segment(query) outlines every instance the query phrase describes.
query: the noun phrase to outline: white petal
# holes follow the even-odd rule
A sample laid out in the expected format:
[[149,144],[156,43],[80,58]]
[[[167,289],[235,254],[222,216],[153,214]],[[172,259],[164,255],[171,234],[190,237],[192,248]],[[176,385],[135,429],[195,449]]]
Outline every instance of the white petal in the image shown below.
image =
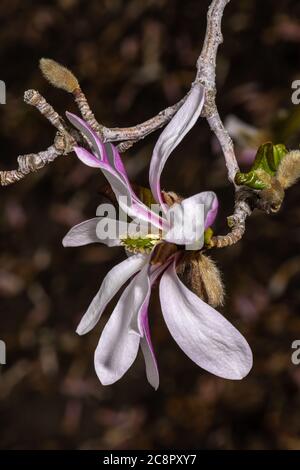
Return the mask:
[[127,371],[131,366],[137,355],[140,343],[140,336],[130,332],[130,324],[132,317],[138,313],[144,301],[147,292],[144,291],[144,278],[147,274],[147,265],[141,271],[131,282],[124,291],[119,301],[101,335],[95,354],[95,369],[100,381],[104,385],[108,385],[113,383],[120,379]]
[[142,255],[133,255],[114,267],[105,277],[99,290],[82,319],[77,329],[77,333],[81,335],[85,334],[92,330],[99,320],[103,312],[108,304],[119,290],[127,281],[132,276],[140,270],[147,262],[148,258]]
[[150,165],[149,180],[152,193],[158,203],[160,203],[164,208],[164,205],[161,194],[160,179],[162,172],[167,160],[174,149],[178,146],[185,136],[191,129],[194,126],[200,115],[205,101],[205,92],[204,88],[201,84],[197,83],[193,87],[188,97],[185,102],[175,115],[159,137],[154,149]]
[[110,247],[117,246],[121,245],[119,239],[110,239],[108,238],[104,239],[100,239],[97,235],[97,225],[101,220],[100,216],[92,219],[85,221],[71,228],[63,240],[63,247],[73,247],[82,246],[93,243],[103,243]]
[[164,236],[164,239],[169,242],[181,245],[190,245],[190,249],[198,250],[202,248],[204,241],[204,231],[208,226],[212,224],[216,215],[218,207],[217,198],[214,192],[202,192],[173,205],[170,209],[168,209],[166,216],[169,221],[170,229]]
[[170,333],[186,355],[198,365],[204,369],[220,377],[237,380],[241,379],[247,375],[252,367],[252,353],[248,344],[242,335],[218,312],[204,302],[187,288],[178,278],[174,262],[163,275],[160,284],[160,296],[163,315]]

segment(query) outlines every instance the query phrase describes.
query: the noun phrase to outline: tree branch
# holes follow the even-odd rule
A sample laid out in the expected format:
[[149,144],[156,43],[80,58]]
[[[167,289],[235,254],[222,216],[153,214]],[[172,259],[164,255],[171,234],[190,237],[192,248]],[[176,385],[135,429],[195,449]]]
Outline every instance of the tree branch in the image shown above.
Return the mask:
[[216,236],[212,237],[209,248],[223,248],[228,246],[232,246],[241,240],[245,232],[245,227],[246,219],[251,215],[254,206],[253,201],[253,193],[243,189],[236,193],[236,198],[234,214],[228,218],[228,226],[232,229],[227,235],[221,236]]
[[[35,90],[27,90],[24,95],[24,101],[29,104],[37,108],[40,113],[58,130],[54,144],[45,151],[36,154],[22,155],[18,157],[18,161],[19,165],[18,169],[9,171],[0,171],[0,186],[6,186],[18,182],[30,173],[35,172],[42,168],[60,155],[66,155],[72,152],[74,146],[82,141],[80,134],[74,130],[71,131],[65,123],[63,119],[42,96]],[[119,152],[124,152],[130,148],[138,141],[167,124],[172,118],[185,101],[187,96],[174,105],[169,107],[162,111],[156,116],[136,126],[125,128],[108,128],[98,123],[89,106],[86,98],[80,88],[75,90],[76,98],[75,100],[83,117],[100,136],[106,142],[115,142],[122,141],[118,146]]]
[[[235,175],[239,170],[235,155],[233,143],[220,117],[216,103],[216,66],[218,49],[223,41],[221,26],[224,10],[230,0],[212,0],[207,16],[207,28],[202,50],[197,62],[197,71],[195,81],[192,86],[199,81],[205,88],[205,101],[202,113],[202,117],[206,118],[212,131],[219,140],[224,156],[227,168],[229,181],[238,189],[234,182]],[[189,93],[177,103],[160,112],[155,116],[142,123],[135,126],[124,128],[108,128],[97,121],[75,76],[66,68],[48,59],[42,59],[41,64],[42,71],[46,77],[53,85],[72,93],[83,118],[99,135],[106,142],[119,142],[118,147],[120,152],[126,151],[139,141],[168,123],[184,103]],[[18,181],[28,174],[36,171],[53,161],[60,155],[66,155],[72,152],[74,145],[82,141],[82,136],[77,132],[68,128],[64,121],[37,91],[31,89],[25,93],[24,99],[26,103],[35,106],[39,111],[57,130],[54,144],[44,151],[18,157],[18,170],[0,172],[0,185],[8,185]],[[231,232],[226,236],[213,237],[211,247],[223,247],[236,243],[244,235],[246,218],[251,214],[252,210],[249,200],[249,194],[245,195],[245,191],[238,190],[236,194],[235,213],[229,219]]]
[[0,172],[0,182],[1,186],[7,186],[19,181],[29,174],[39,170],[56,159],[59,155],[66,155],[72,152],[74,145],[78,142],[75,138],[76,132],[72,132],[72,136],[61,116],[58,115],[49,103],[35,90],[27,90],[24,95],[24,101],[28,104],[34,106],[57,130],[53,145],[52,145],[47,149],[36,154],[32,154],[22,155],[17,158],[18,164],[17,170],[3,171]]
[[221,146],[224,156],[228,172],[228,178],[234,185],[234,178],[236,173],[239,169],[235,154],[232,140],[224,126],[219,114],[215,100],[217,92],[216,87],[216,62],[218,50],[223,41],[222,28],[222,21],[224,10],[230,0],[213,0],[210,6],[207,16],[207,28],[203,48],[197,62],[197,72],[196,81],[200,82],[205,87],[206,93],[206,101],[204,106],[204,110],[202,114],[207,120],[212,131],[216,136]]
[[132,141],[136,142],[143,139],[151,133],[157,130],[167,124],[181,107],[185,101],[188,95],[188,93],[185,97],[175,104],[161,111],[155,116],[144,122],[135,126],[130,127],[126,128],[105,128],[104,132],[104,136],[105,140],[110,142],[125,141]]
[[[142,123],[135,126],[124,128],[108,128],[97,121],[75,76],[67,69],[54,62],[47,59],[42,59],[41,68],[47,79],[55,86],[60,87],[73,94],[76,103],[83,117],[105,142],[119,142],[118,149],[123,152],[131,148],[134,144],[165,125],[170,121],[185,101],[189,93],[177,103],[160,112],[155,116]],[[229,174],[229,179],[233,182],[234,175],[238,168],[230,142],[230,138],[226,132],[218,116],[214,98],[216,93],[215,86],[215,78],[216,58],[218,47],[222,41],[221,22],[224,9],[229,0],[213,0],[208,13],[208,25],[203,48],[197,63],[197,71],[196,80],[202,83],[206,89],[206,99],[203,116],[209,118],[209,123],[219,139],[222,146]],[[39,169],[60,155],[70,153],[74,144],[74,134],[70,134],[63,120],[37,91],[30,90],[25,93],[25,102],[34,106],[43,114],[65,139],[65,147],[57,149],[55,144],[46,151],[19,157],[19,169],[8,172],[0,172],[1,185],[6,185],[18,181],[26,175]],[[58,81],[62,80],[62,86]]]
[[23,179],[27,174],[35,172],[42,168],[56,159],[62,153],[58,151],[54,144],[46,150],[35,154],[22,155],[18,157],[18,169],[9,171],[0,171],[0,182],[2,186],[7,186]]

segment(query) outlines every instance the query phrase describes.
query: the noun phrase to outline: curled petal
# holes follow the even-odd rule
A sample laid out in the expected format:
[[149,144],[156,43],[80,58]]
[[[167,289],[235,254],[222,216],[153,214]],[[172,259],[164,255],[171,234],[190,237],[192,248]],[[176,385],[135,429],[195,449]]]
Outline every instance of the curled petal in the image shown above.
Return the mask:
[[71,123],[85,136],[90,143],[93,151],[97,157],[97,159],[104,162],[108,164],[129,184],[128,176],[120,155],[115,146],[109,143],[102,143],[98,136],[88,124],[82,119],[74,114],[67,112],[66,114]]
[[180,203],[176,203],[172,207],[168,209],[166,216],[169,221],[170,229],[163,237],[166,241],[180,245],[185,245],[193,247],[193,249],[201,249],[204,242],[204,230],[214,222],[218,208],[218,201],[214,192],[203,192],[184,200]]
[[69,112],[65,112],[67,117],[71,123],[82,135],[86,137],[98,159],[99,160],[108,162],[105,150],[104,144],[100,140],[97,135],[85,121],[76,115]]
[[215,221],[218,211],[219,204],[218,199],[215,193],[210,191],[209,192],[205,192],[201,193],[199,199],[199,203],[201,203],[201,200],[204,207],[205,229],[206,229],[212,225]]
[[123,180],[120,176],[108,163],[101,161],[91,153],[82,147],[74,147],[74,150],[81,161],[89,166],[100,168],[110,185],[116,196],[119,205],[130,217],[137,218],[154,226],[160,229],[164,226],[164,221],[157,215],[145,206],[137,197],[128,183]]
[[78,158],[86,165],[90,167],[96,168],[100,168],[101,166],[101,160],[99,160],[96,156],[85,149],[81,147],[75,145],[74,150]]
[[[87,139],[91,145],[93,153],[79,146],[74,147],[74,150],[80,160],[88,166],[95,168],[100,168],[104,174],[112,188],[122,209],[133,218],[137,217],[144,221],[149,222],[158,228],[162,228],[164,222],[154,213],[149,210],[139,199],[135,193],[130,183],[120,155],[115,147],[111,143],[103,144],[97,135],[84,120],[71,113],[67,112],[67,116],[70,121]],[[119,197],[126,198],[125,204]]]
[[164,208],[164,204],[161,193],[160,178],[165,165],[170,155],[183,139],[195,124],[201,113],[205,99],[205,92],[204,88],[201,84],[197,83],[193,87],[188,97],[185,102],[175,115],[159,137],[154,149],[151,161],[149,177],[150,185],[153,194],[157,202],[161,204]]
[[160,284],[160,296],[163,315],[169,331],[179,346],[191,360],[204,369],[220,377],[229,379],[238,380],[246,376],[252,368],[253,359],[251,350],[245,338],[218,312],[204,302],[187,288],[179,279],[176,272],[176,261],[169,267],[162,277]]
[[121,157],[116,147],[110,143],[106,143],[105,145],[106,153],[108,161],[113,168],[122,176],[125,181],[129,184],[129,179]]

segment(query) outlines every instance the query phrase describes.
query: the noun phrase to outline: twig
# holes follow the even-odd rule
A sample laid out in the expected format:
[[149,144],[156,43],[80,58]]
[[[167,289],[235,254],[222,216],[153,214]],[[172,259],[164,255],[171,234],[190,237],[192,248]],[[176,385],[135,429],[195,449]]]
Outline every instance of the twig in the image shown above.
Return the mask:
[[27,90],[24,94],[24,99],[25,103],[34,106],[46,119],[59,131],[63,134],[68,132],[62,119],[59,115],[53,108],[38,91],[34,90]]
[[253,210],[253,199],[256,200],[256,195],[237,187],[234,182],[235,176],[239,169],[232,140],[220,117],[216,103],[216,60],[219,47],[223,43],[222,26],[222,20],[225,7],[231,0],[213,0],[208,11],[207,18],[207,28],[203,47],[197,62],[197,72],[196,81],[200,82],[205,88],[206,92],[206,98],[204,108],[202,115],[207,119],[210,128],[217,138],[221,146],[225,160],[229,180],[234,186],[236,190],[235,210],[233,216],[229,217],[228,220],[231,230],[227,235],[212,237],[211,246],[221,248],[235,244],[242,238],[245,232],[245,223],[248,216],[250,216]]
[[138,125],[126,128],[105,128],[104,136],[107,141],[111,142],[115,142],[123,140],[126,141],[132,141],[136,142],[146,137],[146,136],[162,127],[168,123],[184,103],[188,95],[188,93],[185,97],[175,104],[158,113],[157,115],[146,121]]
[[2,186],[7,186],[23,179],[27,174],[35,172],[42,168],[47,164],[55,160],[60,154],[53,144],[45,151],[40,152],[35,154],[22,155],[18,157],[18,169],[9,171],[0,171],[0,181]]
[[98,133],[101,138],[104,139],[106,134],[107,128],[99,123],[96,119],[90,107],[87,99],[84,93],[80,87],[78,87],[73,91],[73,95],[76,103],[80,111],[83,118],[91,127],[96,133]]
[[217,91],[216,88],[216,59],[219,46],[223,43],[223,39],[221,27],[224,10],[230,0],[213,0],[210,6],[207,17],[207,28],[203,48],[197,62],[197,74],[196,81],[200,82],[206,88],[206,101],[204,107],[203,115],[207,120],[212,131],[219,140],[224,156],[228,172],[228,178],[234,185],[234,178],[239,169],[234,150],[232,140],[223,124],[218,111],[215,99]]
[[239,167],[236,158],[233,144],[232,140],[224,126],[219,115],[218,111],[215,105],[215,111],[207,120],[211,129],[214,133],[218,139],[221,146],[223,152],[228,173],[228,178],[235,186],[234,180],[236,173],[239,172]]
[[52,162],[59,156],[71,153],[76,142],[70,134],[57,132],[54,140],[54,144],[44,151],[34,154],[21,155],[17,158],[18,164],[18,169],[7,171],[0,171],[0,186],[7,186],[17,182],[24,178],[27,174],[33,173],[41,169],[48,164]]
[[199,80],[205,86],[207,90],[214,90],[216,86],[215,80],[216,74],[216,61],[218,49],[223,40],[221,27],[224,10],[226,6],[231,0],[212,0],[207,16],[207,26],[206,33],[202,50],[197,62],[197,75],[196,80]]
[[37,108],[42,115],[57,129],[57,132],[54,140],[54,144],[47,149],[36,154],[32,154],[22,155],[18,157],[18,167],[16,170],[4,171],[0,171],[0,182],[1,186],[7,186],[19,181],[29,174],[39,170],[56,159],[59,155],[66,155],[72,152],[75,144],[77,143],[73,135],[70,134],[63,120],[47,101],[35,90],[27,90],[24,95],[24,101],[29,104]]
[[231,228],[231,231],[227,235],[223,236],[218,236],[212,237],[209,248],[222,248],[233,245],[240,241],[243,236],[245,232],[245,225],[247,217],[251,215],[252,211],[250,204],[247,200],[247,195],[245,194],[237,193],[241,195],[236,202],[234,214],[228,218],[228,224]]
[[[18,169],[9,171],[0,171],[0,186],[6,186],[18,182],[30,173],[35,172],[42,168],[59,156],[71,153],[75,144],[82,140],[76,131],[70,132],[64,121],[38,91],[34,90],[27,90],[24,95],[24,100],[26,103],[36,107],[39,111],[58,131],[54,144],[45,151],[36,154],[22,155],[18,157]],[[83,117],[100,136],[106,142],[115,142],[123,140],[118,146],[119,152],[124,152],[134,145],[138,141],[144,138],[151,133],[165,125],[174,115],[186,99],[186,97],[174,105],[163,110],[156,116],[136,126],[125,128],[108,128],[98,123],[89,107],[87,99],[79,87],[80,93],[74,90],[74,97],[77,92],[76,102]]]

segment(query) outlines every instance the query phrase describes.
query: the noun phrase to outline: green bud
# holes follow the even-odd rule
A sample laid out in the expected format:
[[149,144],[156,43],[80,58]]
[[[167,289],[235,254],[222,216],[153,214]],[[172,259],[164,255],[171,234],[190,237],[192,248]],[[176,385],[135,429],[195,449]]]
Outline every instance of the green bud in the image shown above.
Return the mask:
[[247,173],[238,172],[235,177],[235,183],[240,186],[242,185],[253,189],[260,190],[265,189],[267,188],[267,184],[260,179],[257,174],[256,171],[249,171],[251,172]]
[[269,188],[271,183],[271,178],[275,176],[281,161],[288,152],[284,144],[280,144],[274,145],[273,143],[269,142],[260,146],[257,152],[254,162],[250,171],[246,173],[238,172],[235,177],[235,183],[238,185],[243,185],[256,190],[263,190]]

